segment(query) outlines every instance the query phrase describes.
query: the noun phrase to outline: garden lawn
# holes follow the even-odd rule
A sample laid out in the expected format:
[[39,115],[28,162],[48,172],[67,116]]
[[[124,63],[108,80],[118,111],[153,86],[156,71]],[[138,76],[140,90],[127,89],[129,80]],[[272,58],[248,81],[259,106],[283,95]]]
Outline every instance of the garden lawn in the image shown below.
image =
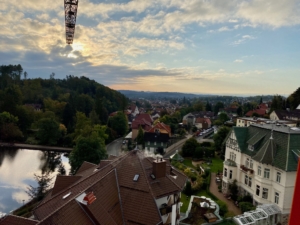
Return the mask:
[[182,163],[188,167],[195,169],[197,168],[192,164],[192,160],[187,158],[186,157]]
[[223,160],[222,160],[218,157],[214,157],[216,158],[212,158],[212,163],[208,165],[209,164],[205,163],[201,164],[202,167],[204,167],[204,169],[208,167],[209,167],[211,172],[214,173],[216,173],[221,172],[222,174],[223,168]]

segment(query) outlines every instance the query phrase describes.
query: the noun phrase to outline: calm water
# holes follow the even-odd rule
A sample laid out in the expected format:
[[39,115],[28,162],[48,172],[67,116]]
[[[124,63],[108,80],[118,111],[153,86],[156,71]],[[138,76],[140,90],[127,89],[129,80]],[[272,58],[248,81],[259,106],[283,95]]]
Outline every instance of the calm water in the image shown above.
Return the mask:
[[51,153],[33,150],[20,150],[6,149],[0,148],[0,212],[8,213],[13,210],[17,208],[25,203],[30,199],[28,195],[25,191],[30,184],[35,187],[38,185],[34,179],[34,174],[41,175],[43,171],[48,171],[52,173],[54,183],[55,177],[58,173],[58,168],[63,165],[68,175],[70,168],[70,166],[67,158],[60,153]]

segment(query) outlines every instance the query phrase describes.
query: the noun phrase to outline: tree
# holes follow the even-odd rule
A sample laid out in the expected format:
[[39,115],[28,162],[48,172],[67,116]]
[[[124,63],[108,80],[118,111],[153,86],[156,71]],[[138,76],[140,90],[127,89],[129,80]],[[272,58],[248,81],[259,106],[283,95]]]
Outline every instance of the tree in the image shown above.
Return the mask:
[[196,150],[196,149],[199,145],[199,144],[195,138],[191,138],[187,140],[182,147],[182,155],[185,157],[192,157],[194,154]]
[[38,123],[38,131],[36,135],[39,140],[40,145],[41,144],[50,145],[56,145],[57,143],[57,142],[61,136],[61,133],[59,123],[57,122],[52,118],[42,118]]
[[116,115],[109,118],[108,123],[108,127],[109,127],[116,131],[118,135],[123,136],[127,133],[128,129],[128,122],[125,114],[124,113],[119,111]]
[[243,116],[243,111],[241,106],[240,105],[237,109],[237,112],[238,116]]
[[39,201],[44,198],[46,194],[50,189],[51,185],[51,181],[53,178],[54,177],[50,177],[50,173],[43,173],[41,176],[34,174],[34,178],[37,182],[38,183],[38,187],[34,187],[31,185],[30,184],[28,188],[27,186],[27,190],[26,192],[32,199],[36,199]]
[[18,121],[18,117],[13,116],[13,115],[8,112],[3,112],[1,113],[0,114],[0,139],[7,141],[12,141],[21,140],[23,137],[23,135],[19,128],[16,124]]
[[144,132],[142,128],[141,127],[140,125],[138,132],[138,136],[137,134],[136,140],[138,145],[142,145],[144,149],[145,143],[144,136]]
[[212,111],[212,106],[207,100],[206,106],[205,107],[206,111]]
[[218,119],[219,120],[220,120],[222,124],[223,124],[230,119],[227,114],[227,113],[222,112],[222,113],[219,114]]
[[84,161],[91,162],[89,163],[99,164],[100,160],[105,159],[107,158],[107,154],[105,148],[105,144],[100,142],[102,141],[98,139],[100,138],[86,137],[79,137],[79,138],[76,143],[76,146],[71,153],[69,159],[71,167],[71,174],[75,174]]
[[[296,109],[300,104],[300,87],[288,97],[288,103],[289,103],[291,108],[294,109]],[[288,105],[287,108],[289,108]]]
[[223,126],[222,127],[221,126],[216,134],[214,134],[213,138],[215,145],[215,147],[216,151],[220,151],[222,147],[222,145],[225,139],[230,131],[229,127]]
[[199,101],[193,105],[193,109],[198,112],[203,111],[204,111],[204,107],[205,108],[203,103]]
[[215,115],[217,115],[220,109],[224,108],[224,104],[221,102],[217,102],[215,106],[214,107],[214,111]]
[[235,179],[230,185],[229,183],[229,188],[228,188],[231,194],[231,198],[233,201],[237,201],[239,190],[237,184],[237,180]]
[[274,95],[272,100],[271,107],[271,112],[275,110],[279,110],[284,109],[283,103],[284,101],[284,97],[279,95]]
[[252,205],[254,204],[248,202],[239,202],[239,208],[241,209],[242,213],[254,210],[256,209],[256,207]]
[[203,148],[204,147],[198,146],[195,151],[193,157],[193,158],[198,159],[202,159],[204,154]]
[[184,192],[187,196],[191,196],[192,195],[192,191],[191,182],[189,181],[187,181],[184,191]]

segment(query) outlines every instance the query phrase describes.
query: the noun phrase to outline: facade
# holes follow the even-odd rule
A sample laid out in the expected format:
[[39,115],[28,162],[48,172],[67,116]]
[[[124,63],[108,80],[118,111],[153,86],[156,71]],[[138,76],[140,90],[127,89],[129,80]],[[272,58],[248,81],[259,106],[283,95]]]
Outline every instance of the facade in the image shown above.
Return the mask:
[[288,215],[290,211],[294,189],[298,158],[297,153],[300,148],[300,129],[285,126],[269,124],[256,124],[248,127],[234,127],[227,138],[226,143],[226,149],[224,165],[222,189],[224,193],[228,193],[228,188],[229,184],[236,180],[239,187],[239,195],[251,195],[255,205],[266,204],[276,204],[284,215]]
[[148,157],[142,151],[134,150],[125,155],[118,157],[111,157],[107,160],[102,160],[98,166],[85,161],[74,176],[57,176],[53,189],[34,210],[34,218],[29,220],[15,216],[7,216],[0,219],[0,225],[12,225],[16,224],[29,225],[78,224],[91,225],[100,224],[119,225],[123,224],[166,225],[179,225],[180,200],[180,196],[187,179],[185,175],[173,168],[168,160]]
[[158,130],[158,132],[151,133],[153,132],[145,132],[144,135],[145,145],[145,149],[153,153],[156,153],[156,151],[162,150],[162,152],[165,152],[166,148],[168,147],[169,141],[170,138],[168,134],[164,133],[160,133]]
[[183,118],[183,122],[182,120],[183,125],[189,125],[187,124],[194,125],[195,125],[197,117],[198,118],[204,118],[215,119],[214,113],[210,111],[201,111],[199,112],[194,112],[186,114]]
[[284,120],[293,121],[297,123],[300,123],[300,110],[298,109],[294,110],[274,110],[270,115],[270,119],[273,120],[277,121],[280,120]]
[[[273,120],[264,118],[248,117],[238,117],[236,122],[236,126],[239,127],[247,127],[251,125],[252,124],[267,124],[276,123]],[[291,127],[295,127],[297,125],[296,123],[292,121],[282,120],[277,120],[276,122],[277,124],[286,125]]]
[[152,126],[153,121],[150,115],[146,113],[142,113],[144,114],[138,114],[135,118],[132,123],[132,140],[133,140],[137,137],[139,128],[140,127],[142,128],[144,132],[149,130],[153,127]]

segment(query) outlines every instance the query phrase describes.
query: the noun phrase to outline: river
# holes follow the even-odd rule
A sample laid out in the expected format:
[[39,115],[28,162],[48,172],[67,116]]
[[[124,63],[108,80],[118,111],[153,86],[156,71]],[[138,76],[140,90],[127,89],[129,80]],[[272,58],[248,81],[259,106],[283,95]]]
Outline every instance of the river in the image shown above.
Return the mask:
[[55,181],[55,177],[58,173],[58,168],[64,167],[67,175],[69,173],[70,167],[68,158],[61,153],[45,152],[34,150],[6,149],[0,148],[0,213],[8,213],[11,211],[16,209],[22,205],[30,200],[29,196],[26,192],[28,186],[31,185],[37,188],[37,183],[34,178],[34,174],[41,175],[43,171],[46,172],[50,172],[53,177],[53,182]]

